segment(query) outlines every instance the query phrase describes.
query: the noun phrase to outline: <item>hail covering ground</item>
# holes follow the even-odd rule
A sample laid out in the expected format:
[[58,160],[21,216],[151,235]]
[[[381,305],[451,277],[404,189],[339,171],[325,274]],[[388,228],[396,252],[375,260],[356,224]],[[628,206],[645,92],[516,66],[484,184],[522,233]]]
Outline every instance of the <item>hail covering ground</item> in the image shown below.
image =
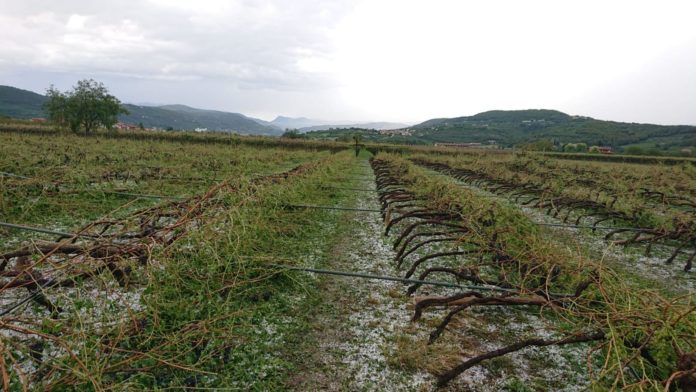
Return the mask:
[[[427,385],[428,375],[422,372],[406,372],[389,364],[387,357],[388,346],[398,332],[408,326],[407,309],[408,302],[400,291],[404,287],[397,283],[377,280],[337,281],[332,281],[323,287],[329,292],[328,298],[337,302],[320,312],[314,323],[316,330],[310,341],[318,351],[307,356],[311,360],[302,364],[302,371],[293,378],[291,385],[296,388],[331,390],[386,390],[403,391],[418,390]],[[337,270],[356,271],[389,276],[394,275],[393,264],[394,251],[387,245],[382,237],[383,226],[378,215],[367,211],[357,211],[342,214],[347,223],[328,256],[329,266]],[[353,208],[367,210],[380,208],[374,193],[358,192]],[[358,176],[364,176],[365,180],[359,183],[370,183],[371,171],[364,161],[356,167]]]
[[[409,209],[382,216],[374,211],[384,207],[374,189],[375,179],[365,151],[353,156],[349,150],[331,154],[309,145],[291,152],[288,146],[208,145],[193,149],[204,158],[198,161],[181,145],[168,142],[120,142],[95,138],[84,143],[75,136],[57,136],[53,139],[0,134],[30,152],[0,159],[1,171],[15,170],[19,176],[3,180],[0,209],[9,220],[70,232],[108,216],[126,229],[101,232],[112,236],[112,244],[142,246],[128,241],[140,235],[148,246],[145,261],[135,262],[126,251],[117,266],[130,274],[132,284],[123,286],[110,275],[96,270],[68,286],[46,288],[45,297],[62,310],[47,312],[45,304],[28,302],[2,321],[3,365],[10,364],[13,385],[33,387],[94,385],[94,380],[62,363],[78,352],[93,372],[103,371],[110,364],[98,347],[146,350],[142,355],[161,358],[165,373],[129,357],[149,378],[135,380],[131,369],[98,375],[109,385],[160,388],[191,388],[424,391],[433,389],[436,377],[456,365],[529,336],[550,340],[562,337],[557,327],[563,321],[536,307],[478,306],[456,316],[436,342],[427,345],[429,336],[442,319],[442,313],[429,307],[418,321],[411,321],[415,304],[423,298],[456,294],[458,289],[422,286],[410,297],[403,283],[305,274],[297,271],[278,271],[266,265],[279,263],[401,277],[408,268],[397,265],[394,245],[408,224],[419,221],[411,217],[400,222],[386,235],[385,228]],[[593,343],[527,348],[470,368],[446,386],[446,390],[582,390],[591,386],[590,372],[598,371],[598,352],[587,354]],[[693,294],[694,278],[677,264],[663,265],[671,249],[658,243],[649,257],[608,245],[597,233],[569,228],[543,228],[545,233],[571,253],[586,253],[630,277],[638,277],[657,285],[666,280],[678,283],[662,289],[681,295]],[[49,262],[32,270],[50,277],[90,268],[102,259],[82,252],[66,258],[36,252],[31,257]],[[3,232],[0,252],[22,247],[41,249],[41,235]],[[173,203],[136,198],[128,202],[107,193],[95,197],[90,191],[124,189],[130,192],[171,196],[194,195]],[[431,242],[407,255],[409,262],[440,252],[466,250],[466,242]],[[144,330],[167,343],[194,336],[172,353],[136,341]],[[477,254],[440,257],[437,265],[456,269],[476,262]],[[0,305],[4,310],[26,297],[27,291],[0,289]],[[558,219],[512,202],[508,204],[536,222],[561,223]],[[165,180],[175,174],[180,179],[195,174],[197,179],[223,177],[225,184],[193,183],[176,184]],[[29,260],[6,256],[2,272],[20,271]],[[301,203],[354,208],[337,210],[287,209],[288,205]],[[466,187],[487,201],[505,199],[470,184]],[[66,150],[64,157],[36,155],[45,149]],[[155,234],[163,228],[172,242],[162,246]],[[163,211],[149,227],[142,222],[151,212]],[[134,170],[130,159],[143,160],[144,168]],[[6,283],[25,272],[3,274]],[[160,323],[182,323],[173,332]],[[60,371],[64,378],[41,378]],[[70,215],[71,207],[83,209],[75,216]],[[162,170],[163,161],[177,167]],[[180,349],[187,355],[179,363]],[[163,310],[172,303],[182,306]],[[178,209],[162,210],[164,204]]]

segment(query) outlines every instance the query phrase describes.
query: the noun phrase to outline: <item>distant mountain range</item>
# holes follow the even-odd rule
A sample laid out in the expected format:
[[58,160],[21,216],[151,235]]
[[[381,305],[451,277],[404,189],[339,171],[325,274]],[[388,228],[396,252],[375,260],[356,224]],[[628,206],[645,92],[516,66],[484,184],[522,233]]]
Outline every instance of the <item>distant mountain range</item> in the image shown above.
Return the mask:
[[389,122],[371,122],[363,123],[352,121],[332,121],[311,119],[303,117],[297,118],[278,116],[270,123],[284,129],[296,129],[302,132],[318,131],[322,130],[337,129],[359,128],[380,130],[391,129],[397,129],[407,127],[409,124]]
[[383,122],[369,122],[367,123],[360,123],[338,124],[320,125],[305,127],[298,129],[302,132],[320,131],[324,130],[337,129],[352,129],[357,128],[379,130],[387,130],[398,129],[403,128],[409,126],[403,123]]
[[[142,124],[148,128],[168,128],[192,130],[198,128],[203,128],[213,131],[232,131],[244,134],[257,134],[278,135],[282,133],[281,129],[266,122],[236,113],[197,109],[182,105],[144,106],[128,104],[123,104],[130,114],[119,115],[119,121],[135,125]],[[23,90],[8,86],[0,86],[0,115],[22,118],[44,117],[43,105],[46,100],[46,96],[29,91]]]
[[286,117],[282,116],[278,116],[274,119],[270,123],[284,130],[287,129],[298,129],[315,126],[328,123],[328,121],[316,120],[303,117],[295,118]]
[[[130,114],[119,115],[119,121],[135,125],[141,124],[148,128],[168,128],[190,130],[201,128],[213,131],[230,131],[246,134],[280,135],[287,129],[298,129],[303,132],[310,130],[322,129],[355,127],[381,129],[402,127],[406,124],[388,123],[367,123],[357,124],[353,122],[336,122],[303,118],[294,118],[279,116],[270,122],[250,117],[237,113],[199,109],[183,105],[151,105],[123,104]],[[0,86],[0,115],[18,118],[29,118],[44,117],[43,105],[47,98],[43,95],[9,86]]]

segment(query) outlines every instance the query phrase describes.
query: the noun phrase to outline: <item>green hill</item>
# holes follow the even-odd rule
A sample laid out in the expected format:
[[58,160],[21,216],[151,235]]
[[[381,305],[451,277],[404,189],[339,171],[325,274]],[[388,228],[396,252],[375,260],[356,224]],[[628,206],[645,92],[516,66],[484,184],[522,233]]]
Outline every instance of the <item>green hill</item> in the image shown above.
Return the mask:
[[431,143],[438,142],[460,143],[473,142],[485,143],[492,140],[504,147],[546,139],[558,144],[573,143],[586,143],[590,145],[604,145],[620,148],[636,145],[664,150],[677,149],[696,145],[696,127],[685,125],[672,126],[606,121],[580,116],[571,116],[555,110],[522,110],[508,111],[497,110],[480,113],[472,116],[429,120],[412,127],[414,138]]
[[407,144],[464,143],[496,144],[505,147],[509,147],[546,140],[554,144],[557,150],[567,143],[585,143],[589,145],[611,146],[618,151],[628,151],[632,153],[669,154],[681,154],[680,149],[696,147],[696,126],[680,125],[672,126],[606,121],[580,116],[573,116],[554,110],[544,110],[534,109],[509,111],[497,110],[484,112],[471,116],[432,119],[398,131],[382,132],[367,129],[333,130],[309,132],[308,137],[318,139],[334,139],[345,138],[349,134],[360,134],[364,140],[379,142]]
[[9,86],[0,86],[0,115],[16,118],[28,119],[29,118],[44,117],[43,105],[46,100],[45,96],[29,91]]
[[279,128],[269,125],[264,125],[261,121],[236,113],[197,109],[182,105],[168,105],[155,107],[126,104],[125,107],[130,114],[119,116],[119,120],[126,123],[135,124],[141,123],[146,127],[153,127],[164,128],[171,127],[175,129],[188,129],[205,128],[212,131],[233,131],[245,134],[257,134],[278,135],[282,133]]

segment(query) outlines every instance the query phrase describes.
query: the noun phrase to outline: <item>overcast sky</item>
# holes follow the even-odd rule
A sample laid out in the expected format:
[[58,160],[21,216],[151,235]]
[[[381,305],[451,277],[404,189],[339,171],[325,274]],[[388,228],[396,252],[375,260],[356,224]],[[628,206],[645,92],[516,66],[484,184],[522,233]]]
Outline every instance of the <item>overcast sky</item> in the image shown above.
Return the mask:
[[430,118],[468,115],[491,109],[547,108],[604,119],[671,124],[696,124],[696,1],[555,1],[463,1],[429,1],[381,0],[357,1],[271,0],[267,1],[169,0],[110,1],[0,0],[0,83],[42,92],[51,84],[66,90],[83,77],[104,82],[122,101],[140,103],[180,103],[196,107],[238,112],[269,120],[278,114],[336,120],[375,120],[417,122]]

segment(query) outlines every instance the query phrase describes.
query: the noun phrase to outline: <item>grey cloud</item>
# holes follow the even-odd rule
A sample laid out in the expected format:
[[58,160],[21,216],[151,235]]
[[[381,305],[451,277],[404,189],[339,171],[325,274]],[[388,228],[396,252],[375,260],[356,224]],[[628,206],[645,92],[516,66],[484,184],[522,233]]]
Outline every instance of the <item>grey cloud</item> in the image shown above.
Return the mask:
[[[179,80],[214,78],[247,90],[255,88],[303,91],[331,86],[330,79],[298,69],[297,63],[308,54],[331,55],[331,43],[326,34],[350,5],[346,3],[325,3],[317,1],[291,3],[280,1],[252,2],[241,1],[225,2],[204,2],[211,8],[201,8],[168,6],[168,2],[127,1],[116,4],[86,1],[50,2],[40,1],[18,2],[2,2],[0,22],[10,33],[0,36],[0,68],[27,67],[47,72],[95,73],[112,74],[128,77]],[[72,16],[74,21],[84,20],[84,25],[68,26]]]
[[696,97],[696,36],[687,22],[693,8],[688,2],[647,3],[586,1],[567,2],[463,1],[414,2],[390,0],[148,0],[102,1],[78,0],[0,0],[0,83],[41,92],[51,83],[63,89],[88,76],[102,81],[122,100],[131,102],[180,103],[205,108],[236,111],[269,119],[277,114],[334,119],[416,121],[434,117],[466,115],[485,110],[545,107],[607,119],[669,123],[696,123],[693,107]]

